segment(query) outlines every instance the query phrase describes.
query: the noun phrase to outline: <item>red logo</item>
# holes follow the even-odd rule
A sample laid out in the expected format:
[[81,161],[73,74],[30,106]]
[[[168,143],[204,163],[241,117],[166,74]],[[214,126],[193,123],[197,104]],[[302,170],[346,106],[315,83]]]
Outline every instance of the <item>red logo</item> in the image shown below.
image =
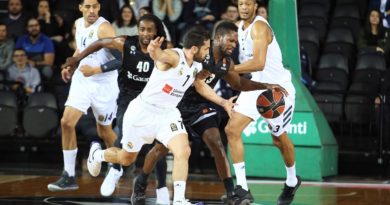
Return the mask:
[[164,92],[168,94],[170,94],[173,89],[173,87],[167,84],[166,83],[162,90]]

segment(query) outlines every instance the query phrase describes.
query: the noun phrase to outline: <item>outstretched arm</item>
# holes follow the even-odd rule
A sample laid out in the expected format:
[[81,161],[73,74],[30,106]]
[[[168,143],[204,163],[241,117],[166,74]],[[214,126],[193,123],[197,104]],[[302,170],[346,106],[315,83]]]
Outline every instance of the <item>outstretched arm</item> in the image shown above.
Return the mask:
[[253,42],[253,58],[241,64],[239,64],[234,67],[234,71],[235,71],[239,73],[248,73],[258,71],[260,71],[264,69],[266,59],[268,44],[272,41],[273,35],[271,30],[268,25],[264,22],[260,21],[256,21],[250,32]]
[[163,44],[164,38],[165,37],[157,37],[156,39],[152,40],[149,44],[147,48],[149,54],[154,61],[156,61],[157,68],[161,70],[166,70],[172,67],[176,67],[179,62],[179,56],[177,52],[173,50],[169,49],[162,50],[161,47],[162,42]]

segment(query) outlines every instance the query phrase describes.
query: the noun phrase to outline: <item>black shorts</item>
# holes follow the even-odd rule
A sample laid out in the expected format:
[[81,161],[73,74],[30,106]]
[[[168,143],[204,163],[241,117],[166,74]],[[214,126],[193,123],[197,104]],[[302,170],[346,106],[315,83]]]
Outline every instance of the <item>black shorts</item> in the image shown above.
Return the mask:
[[198,136],[201,137],[205,130],[209,129],[210,128],[218,128],[220,123],[220,118],[219,113],[214,107],[214,106],[208,103],[204,103],[202,104],[198,104],[195,110],[194,107],[196,106],[190,106],[186,107],[192,109],[187,109],[183,107],[179,108],[181,112],[183,119],[183,121],[187,129],[188,133],[190,133],[190,137]]

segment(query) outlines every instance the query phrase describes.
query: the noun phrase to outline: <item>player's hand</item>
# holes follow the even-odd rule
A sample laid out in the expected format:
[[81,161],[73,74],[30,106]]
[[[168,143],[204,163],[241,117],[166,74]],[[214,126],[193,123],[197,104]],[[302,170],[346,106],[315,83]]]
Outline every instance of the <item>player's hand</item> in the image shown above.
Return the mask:
[[67,68],[63,68],[61,71],[61,75],[64,82],[67,83],[69,82],[73,73],[72,71],[71,71]]
[[203,70],[205,69],[201,70],[197,75],[196,78],[202,80],[206,79],[207,78],[211,75],[211,74],[212,73],[207,70]]
[[69,57],[65,60],[67,61],[61,66],[63,70],[64,69],[67,68],[68,70],[73,72],[77,68],[80,61],[80,59],[76,57]]
[[284,96],[288,96],[288,94],[287,90],[284,89],[284,88],[277,84],[266,84],[267,89],[268,89],[278,92],[282,92]]
[[162,44],[164,41],[164,37],[157,37],[153,40],[151,40],[149,44],[147,49],[148,51],[150,50],[154,50],[160,48]]
[[224,100],[224,102],[222,104],[223,107],[227,113],[229,117],[232,117],[233,112],[234,112],[233,108],[236,104],[237,106],[237,104],[233,102],[238,96],[234,96],[232,97],[228,100]]
[[102,71],[100,67],[94,67],[87,65],[82,65],[79,69],[82,74],[86,77],[87,77],[100,73],[102,73]]

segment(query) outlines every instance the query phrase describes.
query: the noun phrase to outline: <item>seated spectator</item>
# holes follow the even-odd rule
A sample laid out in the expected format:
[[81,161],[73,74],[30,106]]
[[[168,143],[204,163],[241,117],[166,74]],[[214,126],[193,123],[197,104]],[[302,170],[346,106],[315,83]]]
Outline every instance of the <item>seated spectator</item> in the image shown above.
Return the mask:
[[6,25],[7,25],[8,31],[8,36],[14,39],[15,40],[19,37],[25,33],[25,23],[28,17],[24,12],[23,14],[23,8],[22,1],[20,0],[9,0],[8,5],[8,16],[3,20]]
[[258,6],[257,11],[257,15],[260,16],[261,16],[267,20],[268,20],[268,9],[266,5],[262,3],[259,3]]
[[211,30],[213,27],[214,23],[216,20],[216,15],[215,8],[213,8],[212,0],[195,0],[195,5],[193,10],[193,14],[195,17],[196,18],[195,23],[204,26],[206,29]]
[[121,8],[120,12],[121,16],[120,14],[115,22],[113,22],[113,26],[116,32],[116,35],[126,35],[133,36],[138,34],[137,23],[137,21],[135,17],[134,12],[131,6],[127,4],[126,4]]
[[28,33],[20,37],[17,41],[15,48],[22,48],[26,51],[30,65],[39,69],[40,72],[45,79],[48,80],[52,77],[53,73],[52,67],[54,60],[54,47],[53,43],[49,37],[40,32],[40,28],[39,21],[35,18],[30,18],[27,22],[27,31]]
[[378,52],[385,53],[388,48],[387,43],[388,45],[387,40],[386,38],[388,34],[386,33],[389,32],[385,30],[381,22],[381,19],[380,14],[378,10],[371,10],[367,18],[367,22],[363,30],[362,28],[358,44],[359,50],[362,52]]
[[223,22],[227,21],[235,23],[237,22],[239,17],[238,8],[237,6],[231,3],[227,6],[227,7],[224,13],[221,14],[221,20],[215,23],[214,26],[212,33],[212,37],[214,37],[215,31],[215,30],[221,22]]
[[379,11],[382,20],[381,21],[384,28],[389,29],[390,29],[390,0],[370,0],[369,3],[368,7],[368,11],[375,10]]
[[0,71],[3,71],[7,69],[10,65],[12,61],[12,54],[14,47],[14,43],[12,39],[8,38],[7,37],[7,27],[4,23],[0,23]]
[[39,0],[39,1],[37,9],[37,18],[39,22],[41,30],[41,32],[50,37],[54,42],[58,43],[62,42],[64,38],[63,33],[65,33],[64,30],[63,25],[63,21],[61,17],[53,14],[50,9],[49,0]]
[[[19,82],[23,84],[23,86],[25,93],[29,94],[34,92],[36,88],[40,83],[41,81],[39,73],[37,69],[28,64],[28,61],[27,56],[25,50],[18,48],[14,50],[13,55],[13,60],[14,64],[11,65],[8,70],[7,80],[12,81]],[[21,84],[16,84],[12,86],[13,90],[17,91],[20,85]]]
[[171,37],[171,41],[176,42],[177,36],[175,35],[179,32],[176,31],[177,23],[177,21],[179,18],[182,12],[183,6],[181,0],[155,0],[153,1],[152,2],[152,6],[153,14],[160,18],[164,23],[168,29],[169,32]]

